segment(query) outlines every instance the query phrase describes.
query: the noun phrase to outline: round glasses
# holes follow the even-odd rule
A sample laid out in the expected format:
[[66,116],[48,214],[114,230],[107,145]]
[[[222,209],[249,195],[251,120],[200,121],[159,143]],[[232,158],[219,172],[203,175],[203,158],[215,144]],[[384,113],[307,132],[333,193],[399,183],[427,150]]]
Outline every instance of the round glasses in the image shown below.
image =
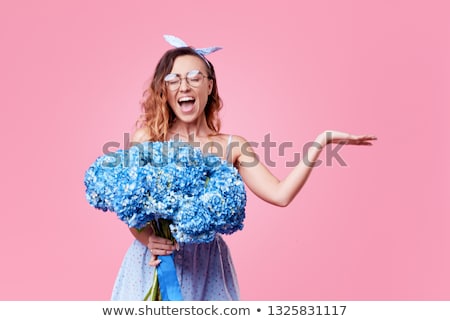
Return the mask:
[[183,79],[185,79],[188,85],[192,87],[199,87],[202,83],[204,79],[204,78],[208,78],[210,77],[204,75],[203,73],[198,70],[192,70],[187,73],[185,77],[182,77],[178,74],[172,73],[165,76],[164,80],[166,83],[168,89],[172,91],[178,90],[180,86]]

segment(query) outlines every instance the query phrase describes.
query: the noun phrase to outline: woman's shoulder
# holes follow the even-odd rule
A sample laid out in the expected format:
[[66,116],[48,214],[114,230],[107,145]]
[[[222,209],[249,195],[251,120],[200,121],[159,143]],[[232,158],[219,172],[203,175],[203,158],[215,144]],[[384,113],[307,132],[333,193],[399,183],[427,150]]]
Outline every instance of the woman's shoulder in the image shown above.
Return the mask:
[[252,152],[252,144],[247,141],[247,139],[240,135],[234,134],[221,133],[216,135],[217,139],[223,147],[224,155],[225,159],[229,160],[232,164],[237,164],[238,159],[240,158],[242,154],[248,154]]
[[214,136],[218,138],[218,140],[229,143],[234,143],[234,145],[246,143],[247,141],[245,138],[239,135],[226,133],[219,133]]
[[150,136],[148,130],[148,128],[144,127],[140,127],[142,128],[137,128],[133,134],[132,139],[131,137],[131,142],[138,143],[140,143],[145,142],[150,140]]

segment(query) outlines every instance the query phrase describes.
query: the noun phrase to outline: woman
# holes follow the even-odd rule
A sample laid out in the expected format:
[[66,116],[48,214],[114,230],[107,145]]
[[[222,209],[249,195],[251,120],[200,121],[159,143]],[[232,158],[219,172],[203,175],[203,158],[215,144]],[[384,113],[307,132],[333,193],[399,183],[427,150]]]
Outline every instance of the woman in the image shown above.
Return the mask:
[[[144,118],[141,127],[134,133],[132,141],[136,143],[148,141],[164,141],[175,139],[191,142],[205,152],[212,152],[225,159],[236,167],[248,188],[262,200],[278,206],[287,206],[298,193],[306,181],[322,149],[326,144],[337,143],[368,145],[376,137],[368,135],[360,136],[334,131],[327,131],[320,134],[309,149],[304,162],[299,163],[284,180],[279,180],[260,162],[247,141],[241,136],[220,133],[220,122],[218,114],[222,104],[219,95],[213,65],[201,54],[191,47],[183,46],[167,51],[163,56],[156,67],[151,85],[147,91],[143,102]],[[157,257],[174,253],[175,266],[182,294],[184,300],[239,300],[239,288],[231,257],[227,246],[221,237],[217,236],[211,243],[195,244],[174,244],[169,240],[155,236],[153,230],[149,227],[139,231],[130,229],[136,239],[126,254],[117,278],[112,295],[112,300],[142,300],[150,287],[155,268],[160,262]]]

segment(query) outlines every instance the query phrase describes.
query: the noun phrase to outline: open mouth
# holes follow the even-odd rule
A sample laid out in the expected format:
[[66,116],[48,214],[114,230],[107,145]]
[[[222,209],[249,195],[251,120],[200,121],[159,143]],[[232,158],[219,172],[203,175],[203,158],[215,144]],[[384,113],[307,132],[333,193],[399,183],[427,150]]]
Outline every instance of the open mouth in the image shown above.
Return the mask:
[[195,99],[194,97],[190,97],[186,96],[187,97],[182,97],[178,99],[178,103],[180,107],[183,112],[188,112],[192,111],[194,107]]

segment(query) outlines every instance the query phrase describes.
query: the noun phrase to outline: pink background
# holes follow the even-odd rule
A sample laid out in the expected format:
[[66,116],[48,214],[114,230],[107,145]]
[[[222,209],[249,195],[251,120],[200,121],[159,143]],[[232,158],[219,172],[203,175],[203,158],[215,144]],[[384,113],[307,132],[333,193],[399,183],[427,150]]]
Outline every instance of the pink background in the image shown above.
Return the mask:
[[288,208],[276,208],[249,194],[245,230],[227,238],[238,272],[243,300],[450,300],[449,149],[450,58],[450,8],[447,1],[350,1],[86,1],[1,1],[0,6],[0,94],[2,143],[1,165],[0,300],[108,300],[121,260],[133,237],[113,213],[104,213],[90,207],[84,197],[83,174],[92,161],[102,153],[102,145],[109,141],[123,142],[123,134],[131,131],[138,114],[142,91],[162,53],[171,47],[163,41],[162,34],[176,34],[194,46],[220,45],[226,48],[210,57],[217,70],[220,92],[224,101],[223,131],[240,135],[259,143],[268,133],[277,144],[290,140],[294,144],[282,158],[272,148],[273,171],[280,179],[289,171],[284,164],[326,128],[379,136],[374,147],[344,147],[339,153],[349,166],[343,167],[336,163],[315,169],[301,193]]

